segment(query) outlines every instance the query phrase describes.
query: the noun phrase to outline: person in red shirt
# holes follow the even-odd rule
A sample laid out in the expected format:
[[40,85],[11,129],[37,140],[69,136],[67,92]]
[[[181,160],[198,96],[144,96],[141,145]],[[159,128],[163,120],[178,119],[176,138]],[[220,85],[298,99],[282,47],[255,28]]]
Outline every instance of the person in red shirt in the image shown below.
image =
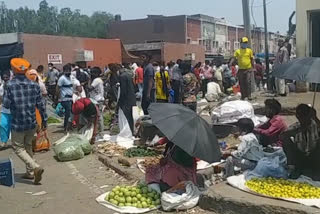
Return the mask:
[[72,112],[74,115],[74,119],[76,123],[79,130],[84,127],[90,128],[93,123],[94,128],[92,137],[90,143],[94,144],[96,136],[97,136],[97,129],[98,125],[99,111],[100,113],[98,106],[93,103],[90,98],[82,98],[78,100],[72,105]]
[[280,136],[283,132],[287,130],[287,125],[283,117],[282,118],[279,114],[281,111],[281,104],[275,99],[269,99],[265,100],[265,106],[266,116],[270,119],[264,124],[263,124],[255,129],[254,132],[258,137],[260,140],[260,145],[261,143],[265,147],[269,145],[282,147],[282,141],[280,140]]
[[255,77],[256,85],[259,90],[261,90],[261,83],[263,79],[264,71],[264,67],[263,67],[260,59],[258,58],[254,61],[256,62],[255,67],[255,74],[254,72]]
[[138,67],[135,71],[135,83],[138,87],[139,92],[136,94],[137,98],[142,98],[143,86],[143,80],[144,72],[142,67],[140,63],[137,63]]
[[193,72],[198,80],[199,82],[201,80],[200,76],[201,68],[201,62],[198,62],[195,66],[193,70]]

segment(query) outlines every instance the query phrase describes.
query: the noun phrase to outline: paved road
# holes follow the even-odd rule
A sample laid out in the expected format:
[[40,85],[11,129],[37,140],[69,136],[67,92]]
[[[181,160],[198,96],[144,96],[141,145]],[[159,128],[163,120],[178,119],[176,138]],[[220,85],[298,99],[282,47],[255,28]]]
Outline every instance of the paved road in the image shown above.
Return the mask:
[[[109,170],[99,161],[96,154],[92,154],[80,160],[62,163],[55,160],[53,151],[36,154],[35,159],[44,167],[45,171],[43,178],[42,185],[34,186],[31,181],[20,179],[21,175],[25,172],[25,166],[11,149],[0,151],[0,159],[11,157],[15,165],[16,175],[16,184],[15,188],[11,188],[0,186],[0,213],[11,214],[103,214],[114,214],[115,212],[100,205],[94,199],[101,194],[110,190],[117,185],[126,185],[132,184],[111,170]],[[59,132],[57,127],[49,127],[49,136],[53,142],[62,137],[64,135]],[[185,213],[210,213],[197,208]],[[33,196],[25,192],[37,193],[43,191],[48,193],[41,196]],[[163,213],[158,210],[150,214]],[[108,184],[109,187],[99,188]]]
[[[24,166],[10,148],[4,151],[0,151],[0,159],[9,157],[13,159],[16,171],[16,188],[8,188],[0,185],[0,213],[13,214],[41,214],[45,213],[52,214],[79,214],[83,213],[92,214],[110,214],[114,212],[103,207],[95,202],[95,198],[100,194],[108,190],[118,183],[126,183],[126,181],[112,171],[108,171],[106,167],[100,163],[94,154],[87,156],[83,159],[76,161],[63,163],[57,162],[54,158],[54,152],[50,151],[46,153],[37,154],[36,159],[45,169],[42,185],[36,187],[29,181],[20,179],[21,174],[25,172]],[[34,193],[46,190],[47,194],[42,196],[32,196],[25,192],[32,192]],[[109,185],[108,188],[99,189],[104,185]]]
[[[45,169],[42,185],[38,186],[34,186],[31,182],[20,179],[21,174],[25,172],[24,166],[11,149],[0,151],[0,158],[12,158],[16,169],[16,188],[8,188],[0,185],[0,213],[11,214],[80,214],[84,213],[89,214],[112,214],[116,212],[105,208],[95,202],[95,198],[100,194],[109,190],[114,186],[120,184],[127,184],[128,182],[112,171],[109,170],[99,162],[95,154],[87,156],[83,159],[74,162],[60,163],[55,160],[53,151],[36,155],[36,159]],[[312,103],[312,93],[307,94],[292,94],[286,98],[278,98],[283,105],[290,105],[294,106],[298,103]],[[50,138],[53,142],[63,136],[56,127],[49,127]],[[32,192],[34,193],[46,190],[47,194],[42,196],[32,196],[25,192]],[[315,104],[319,114],[320,112],[320,97]],[[210,213],[200,210],[193,210],[187,213]],[[261,102],[266,98],[260,96],[257,101]],[[103,185],[108,185],[107,188],[99,189]],[[293,121],[294,117],[289,118]]]

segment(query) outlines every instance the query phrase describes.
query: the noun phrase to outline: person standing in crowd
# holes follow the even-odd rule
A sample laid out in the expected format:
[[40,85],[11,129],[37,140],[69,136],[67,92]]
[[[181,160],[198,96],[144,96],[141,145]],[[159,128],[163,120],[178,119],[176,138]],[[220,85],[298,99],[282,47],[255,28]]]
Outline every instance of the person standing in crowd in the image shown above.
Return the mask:
[[191,68],[190,65],[184,62],[181,65],[181,67],[183,71],[183,98],[182,102],[184,106],[185,106],[196,112],[197,112],[197,99],[196,97],[199,91],[198,82],[196,76],[191,72]]
[[49,69],[46,78],[46,84],[48,88],[48,93],[52,100],[55,101],[56,97],[55,98],[56,91],[56,87],[59,76],[59,71],[54,68],[52,63],[49,63],[48,66]]
[[299,122],[289,127],[288,131],[283,133],[281,136],[283,140],[283,149],[286,155],[287,159],[288,170],[290,179],[296,179],[303,175],[308,177],[315,181],[320,181],[320,165],[318,164],[320,160],[320,122],[314,109],[305,104],[299,104],[296,109],[296,116]]
[[143,78],[144,72],[142,67],[140,63],[137,63],[137,67],[138,66],[136,70],[135,71],[135,84],[137,85],[139,92],[137,92],[136,97],[140,99],[142,98],[143,86]]
[[8,71],[4,72],[1,75],[1,81],[0,90],[0,94],[1,104],[3,99],[4,93],[6,90],[8,81],[10,80],[10,72]]
[[136,102],[135,93],[134,87],[132,79],[132,74],[127,70],[122,70],[120,73],[119,79],[120,85],[120,95],[118,105],[119,103],[119,107],[123,112],[129,124],[132,134],[133,136],[134,132],[134,128],[133,111],[133,106],[136,106]]
[[39,65],[36,70],[38,74],[38,75],[43,83],[44,79],[44,66],[43,65]]
[[256,59],[255,60],[255,72],[254,70],[256,86],[260,92],[261,89],[261,86],[264,74],[264,68],[262,64],[260,59],[258,58]]
[[214,75],[214,80],[219,84],[221,92],[222,91],[224,91],[223,84],[223,77],[222,79],[223,72],[222,63],[219,59],[216,64],[216,69]]
[[207,93],[207,86],[208,82],[213,79],[214,72],[212,66],[211,68],[210,63],[207,59],[205,62],[205,64],[201,69],[200,76],[202,80],[202,98],[205,98],[205,94]]
[[8,82],[3,101],[3,108],[9,109],[12,115],[11,130],[12,130],[11,137],[13,149],[17,155],[26,165],[27,172],[22,178],[29,179],[34,179],[34,183],[37,184],[41,181],[44,170],[33,158],[32,144],[32,140],[36,130],[36,107],[39,111],[42,119],[42,128],[46,130],[47,124],[47,116],[44,104],[42,100],[40,88],[38,84],[27,79],[28,78],[24,75],[31,66],[29,62],[21,58],[13,58],[11,61],[11,65],[14,72],[15,76],[12,80]]
[[[289,57],[289,53],[286,46],[284,45],[284,41],[281,39],[279,39],[278,44],[279,48],[277,53],[274,66],[276,67],[279,65],[283,64],[288,63],[290,59]],[[284,96],[286,96],[286,88],[285,81],[286,80],[277,78],[275,79],[276,85],[277,95]]]
[[73,91],[73,95],[72,99],[74,104],[77,100],[78,100],[82,98],[86,98],[86,94],[83,87],[80,83],[80,81],[75,78],[72,78]]
[[88,90],[89,78],[90,80],[88,73],[82,69],[77,66],[75,68],[75,76],[77,80],[78,80],[85,91],[87,95]]
[[176,64],[173,68],[171,81],[171,85],[174,92],[174,103],[178,103],[177,104],[181,103],[181,95],[183,83],[183,79],[182,72],[183,72],[181,67],[182,63],[182,60],[180,59],[178,59]]
[[169,99],[170,82],[169,75],[168,71],[161,67],[159,72],[158,70],[155,75],[156,91],[156,101],[159,103],[167,103]]
[[201,80],[200,76],[201,68],[201,62],[199,62],[194,66],[193,71],[193,72],[198,80],[199,82]]
[[289,59],[290,60],[292,52],[292,46],[290,42],[290,38],[288,36],[285,40],[285,44],[284,44],[288,51]]
[[98,105],[99,109],[99,133],[102,133],[104,130],[103,114],[104,102],[104,88],[103,81],[101,78],[102,71],[101,70],[99,67],[93,67],[91,70],[91,76],[92,82],[88,89],[90,93],[90,98]]
[[272,74],[274,66],[274,61],[270,61],[269,66],[269,78],[270,76],[269,80],[270,88],[270,93],[272,93],[276,94],[276,83],[275,78]]
[[173,72],[173,68],[175,64],[173,61],[171,61],[167,63],[167,65],[165,69],[166,70],[168,71],[170,80],[172,79]]
[[235,51],[234,56],[230,63],[231,66],[234,62],[236,58],[237,59],[239,67],[238,73],[238,77],[240,86],[241,94],[241,99],[243,100],[247,98],[251,101],[251,73],[254,66],[253,55],[253,50],[248,47],[248,43],[249,41],[247,37],[243,37],[240,44],[241,48]]
[[60,95],[59,102],[60,100],[62,106],[65,110],[64,123],[64,131],[67,132],[69,127],[69,120],[71,116],[72,105],[73,87],[71,79],[71,65],[69,64],[67,64],[63,66],[63,75],[59,78],[58,82],[58,86],[60,91]]
[[117,102],[118,96],[118,89],[119,77],[119,73],[120,67],[116,64],[109,64],[109,67],[110,71],[107,75],[107,79],[110,84],[110,91],[108,92],[109,98],[108,102],[109,101],[108,105],[111,106],[112,101],[113,102]]
[[148,108],[151,103],[155,102],[155,71],[153,65],[149,62],[151,61],[151,57],[149,56],[148,55],[145,61],[144,75],[143,80],[143,93],[141,106],[143,110],[145,115],[148,115]]
[[255,128],[254,132],[258,137],[261,145],[265,147],[269,145],[273,146],[282,147],[282,141],[280,140],[280,136],[283,132],[287,130],[287,125],[283,117],[279,115],[281,111],[281,104],[275,99],[268,99],[266,100],[265,101],[265,111],[266,115],[269,120],[265,123]]
[[229,66],[230,67],[232,72],[232,76],[236,79],[237,79],[237,75],[238,71],[236,66],[236,62],[234,60],[231,65],[231,62]]

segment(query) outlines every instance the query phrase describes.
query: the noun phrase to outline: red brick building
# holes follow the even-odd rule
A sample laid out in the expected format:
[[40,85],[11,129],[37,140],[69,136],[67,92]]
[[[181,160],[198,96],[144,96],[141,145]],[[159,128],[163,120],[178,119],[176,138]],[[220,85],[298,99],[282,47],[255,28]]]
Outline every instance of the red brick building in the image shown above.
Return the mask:
[[[204,49],[204,57],[195,56],[198,60],[204,58],[209,60],[213,59],[217,56],[223,56],[227,58],[233,55],[234,51],[240,47],[239,39],[245,36],[245,32],[242,26],[233,25],[223,18],[217,18],[201,14],[188,16],[184,15],[178,16],[172,16],[168,17],[159,15],[155,16],[149,16],[145,19],[117,21],[111,23],[109,30],[110,34],[110,38],[120,38],[124,43],[128,51],[132,53],[139,54],[143,52],[142,50],[137,51],[129,48],[141,45],[152,54],[155,50],[151,52],[150,48],[156,46],[155,43],[171,43],[180,44],[184,44],[184,47],[188,47],[188,45],[196,45]],[[259,53],[264,52],[264,48],[265,44],[264,39],[264,30],[261,28],[254,28],[252,31],[252,48],[255,53]],[[275,45],[278,38],[283,38],[281,35],[273,33],[269,33],[269,48],[271,53],[276,50]],[[174,56],[177,55],[180,57],[184,55],[188,56],[197,54],[186,52],[184,53],[180,52],[193,49],[191,48],[179,49],[170,51]],[[157,58],[164,59],[171,58],[165,55]],[[167,54],[170,52],[161,52],[159,47],[158,51],[162,54]],[[150,46],[141,44],[152,44]]]
[[119,39],[102,39],[84,38],[76,37],[54,36],[49,35],[27,34],[22,34],[22,40],[24,44],[24,57],[29,60],[34,67],[35,67],[41,64],[45,66],[48,64],[48,55],[52,54],[61,55],[61,61],[54,65],[58,68],[62,68],[63,65],[67,63],[84,62],[89,66],[98,66],[102,68],[109,63],[121,63],[123,59],[131,58],[125,51],[121,42]]

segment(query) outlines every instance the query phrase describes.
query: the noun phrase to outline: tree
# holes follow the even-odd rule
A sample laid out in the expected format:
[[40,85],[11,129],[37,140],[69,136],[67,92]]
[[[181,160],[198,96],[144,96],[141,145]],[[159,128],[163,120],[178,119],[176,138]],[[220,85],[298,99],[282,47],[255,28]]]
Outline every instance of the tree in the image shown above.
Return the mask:
[[39,5],[39,9],[36,11],[27,7],[21,7],[15,10],[10,9],[8,10],[4,2],[0,2],[0,33],[21,32],[55,35],[74,36],[84,37],[103,38],[107,38],[107,25],[115,18],[112,14],[105,12],[96,12],[91,16],[83,15],[79,9],[73,10],[69,8],[62,8],[59,12],[57,7],[50,6],[46,0],[42,0]]

